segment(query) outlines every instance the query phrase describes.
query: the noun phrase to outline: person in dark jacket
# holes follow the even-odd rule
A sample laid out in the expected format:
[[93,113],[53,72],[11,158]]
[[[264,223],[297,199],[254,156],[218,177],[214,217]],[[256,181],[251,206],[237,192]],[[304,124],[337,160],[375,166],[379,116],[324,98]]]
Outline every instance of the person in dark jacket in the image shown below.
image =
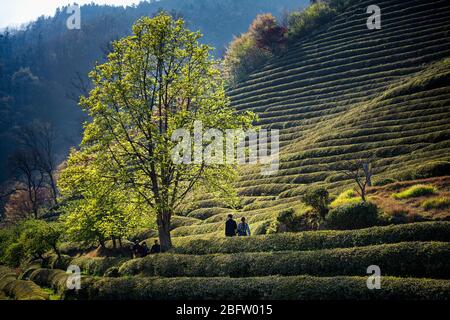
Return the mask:
[[139,244],[139,240],[135,240],[134,244],[132,248],[132,254],[133,258],[136,258],[141,257],[142,250],[142,246]]
[[233,218],[232,214],[229,214],[226,222],[225,229],[225,235],[228,237],[232,237],[236,235],[237,225]]
[[146,243],[147,242],[143,242],[141,251],[141,256],[144,257],[148,255],[149,251],[149,249]]
[[150,254],[160,253],[161,252],[161,248],[158,242],[158,240],[155,240],[154,244],[151,248],[150,250]]

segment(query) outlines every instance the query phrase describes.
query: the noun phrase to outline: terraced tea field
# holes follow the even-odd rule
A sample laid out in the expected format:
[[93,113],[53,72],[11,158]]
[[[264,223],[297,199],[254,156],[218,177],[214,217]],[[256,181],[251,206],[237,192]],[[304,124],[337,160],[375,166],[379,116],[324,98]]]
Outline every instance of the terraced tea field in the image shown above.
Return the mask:
[[[224,200],[209,194],[196,195],[172,220],[173,250],[132,260],[129,256],[100,255],[97,248],[81,248],[72,243],[62,246],[62,259],[47,266],[35,265],[19,271],[0,266],[0,296],[18,299],[48,299],[52,296],[68,299],[235,299],[282,299],[305,300],[338,299],[415,299],[447,300],[450,296],[450,203],[450,173],[428,176],[413,175],[429,164],[450,162],[450,2],[442,0],[381,0],[376,4],[382,9],[382,29],[368,30],[366,9],[373,1],[352,1],[352,5],[329,24],[290,45],[283,54],[272,59],[262,68],[228,91],[232,104],[238,110],[252,110],[259,116],[257,127],[280,130],[280,168],[275,175],[263,176],[257,166],[242,167],[237,184],[240,207],[232,210]],[[263,226],[267,226],[281,211],[292,208],[301,213],[308,209],[299,197],[313,186],[325,186],[335,197],[354,185],[342,172],[345,161],[373,157],[373,181],[379,184],[369,188],[367,196],[383,213],[402,221],[363,229],[338,231],[330,230],[260,234]],[[224,238],[224,221],[230,212],[238,219],[245,215],[253,233],[251,237]],[[64,270],[71,264],[80,266],[83,273],[81,290],[67,289],[66,282],[69,276]],[[378,265],[381,271],[381,289],[369,290],[367,286],[367,267]],[[155,231],[144,230],[137,238],[150,244],[156,237]],[[417,195],[414,188],[429,191]],[[123,243],[125,252],[132,243]]]
[[[337,194],[352,183],[341,172],[344,161],[372,156],[376,159],[373,163],[374,179],[395,178],[428,161],[450,160],[450,35],[450,4],[446,1],[400,1],[390,0],[377,2],[382,11],[382,30],[368,30],[366,9],[372,2],[359,0],[330,24],[294,44],[281,56],[274,58],[261,70],[250,75],[248,79],[229,91],[232,103],[238,110],[253,110],[259,117],[258,125],[264,128],[280,130],[280,170],[273,176],[261,176],[259,167],[250,166],[242,170],[238,184],[239,195],[244,207],[238,215],[246,216],[254,229],[271,218],[283,208],[293,207],[303,210],[298,196],[311,186],[324,185]],[[196,226],[184,226],[174,230],[175,237],[217,232],[230,209],[218,200],[202,195],[193,206],[184,210],[183,214],[202,221],[185,221]]]
[[[448,265],[450,258],[450,222],[431,222],[397,226],[377,227],[351,231],[326,231],[278,234],[251,237],[177,242],[175,252],[134,259],[114,258],[67,257],[58,267],[64,269],[70,264],[80,265],[84,274],[80,291],[69,290],[66,285],[68,274],[63,270],[42,268],[38,265],[30,267],[21,274],[22,280],[16,280],[12,270],[0,267],[0,290],[12,297],[20,297],[48,298],[48,292],[69,299],[233,299],[401,299],[447,299],[450,292]],[[382,271],[381,290],[367,290],[367,267],[373,264],[379,265]]]

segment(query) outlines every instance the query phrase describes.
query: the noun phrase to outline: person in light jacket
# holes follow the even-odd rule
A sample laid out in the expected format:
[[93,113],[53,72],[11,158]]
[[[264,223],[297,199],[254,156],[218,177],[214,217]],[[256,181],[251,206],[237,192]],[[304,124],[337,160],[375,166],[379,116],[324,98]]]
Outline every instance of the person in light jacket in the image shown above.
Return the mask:
[[245,219],[243,216],[241,219],[241,223],[238,224],[237,228],[237,232],[238,236],[250,236],[251,234],[249,226],[245,221]]

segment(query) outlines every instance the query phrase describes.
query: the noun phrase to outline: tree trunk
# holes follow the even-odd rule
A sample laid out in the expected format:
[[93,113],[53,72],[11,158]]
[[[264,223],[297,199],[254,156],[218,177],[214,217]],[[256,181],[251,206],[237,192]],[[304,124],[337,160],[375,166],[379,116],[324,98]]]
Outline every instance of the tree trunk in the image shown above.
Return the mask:
[[49,174],[51,190],[52,190],[52,195],[53,201],[55,206],[58,205],[57,196],[57,189],[56,184],[54,180],[54,178],[51,172],[47,174]]
[[[33,215],[36,220],[38,217],[38,213],[36,201],[36,192],[31,189],[30,183],[28,183],[28,193],[29,201],[31,202]],[[33,198],[33,194],[34,192],[34,196]]]
[[57,255],[58,261],[61,261],[61,254],[59,250],[55,244],[53,247],[52,245],[52,247],[54,251]]
[[369,163],[365,163],[364,165],[363,163],[363,168],[366,180],[366,182],[367,186],[371,187],[372,185],[371,178],[372,176],[370,168],[370,164]]
[[101,247],[104,248],[105,248],[105,243],[104,239],[100,236],[99,236],[98,240],[100,244]]
[[366,196],[365,187],[361,186],[360,188],[361,192],[361,197],[363,202],[366,202]]
[[165,252],[172,248],[172,244],[170,232],[170,222],[171,214],[168,212],[164,212],[158,215],[158,222],[157,220],[158,227],[159,239],[161,247],[161,252]]

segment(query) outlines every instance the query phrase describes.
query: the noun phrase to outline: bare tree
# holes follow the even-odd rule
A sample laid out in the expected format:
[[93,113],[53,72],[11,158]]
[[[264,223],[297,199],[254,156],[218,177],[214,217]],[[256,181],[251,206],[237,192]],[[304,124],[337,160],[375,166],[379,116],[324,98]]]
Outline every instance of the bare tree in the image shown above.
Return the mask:
[[15,134],[17,145],[17,150],[8,158],[8,164],[14,176],[12,181],[5,185],[0,195],[1,200],[4,202],[5,216],[12,222],[31,216],[38,218],[42,208],[57,204],[57,199],[58,193],[55,178],[55,172],[57,168],[54,150],[54,144],[56,139],[56,135],[50,124],[36,121],[31,125],[20,128]]
[[71,100],[77,103],[79,102],[80,96],[87,96],[90,90],[89,81],[86,81],[81,74],[77,71],[75,74],[75,76],[70,79],[71,86],[75,89],[75,93],[74,91],[67,93],[66,92],[66,97]]
[[344,168],[341,170],[346,177],[352,180],[357,184],[358,188],[356,191],[364,202],[366,202],[366,196],[367,192],[366,189],[372,185],[371,179],[372,177],[372,164],[375,159],[374,156],[369,156],[371,157],[366,158],[351,160],[344,162]]
[[35,218],[38,218],[40,205],[39,194],[42,188],[44,188],[45,178],[43,171],[38,169],[37,164],[37,159],[35,154],[29,153],[23,150],[18,150],[9,158],[9,163],[16,176],[15,192],[26,192],[28,199],[27,199],[30,204],[30,211]]
[[[48,186],[52,193],[53,204],[56,205],[58,193],[55,178],[55,174],[57,166],[54,148],[56,137],[56,133],[52,126],[49,123],[35,122],[32,125],[23,127],[17,135],[18,144],[19,143],[21,158],[27,159],[29,167],[35,171],[39,171],[39,176],[42,177],[42,183],[44,186]],[[22,172],[24,174],[23,169]]]

